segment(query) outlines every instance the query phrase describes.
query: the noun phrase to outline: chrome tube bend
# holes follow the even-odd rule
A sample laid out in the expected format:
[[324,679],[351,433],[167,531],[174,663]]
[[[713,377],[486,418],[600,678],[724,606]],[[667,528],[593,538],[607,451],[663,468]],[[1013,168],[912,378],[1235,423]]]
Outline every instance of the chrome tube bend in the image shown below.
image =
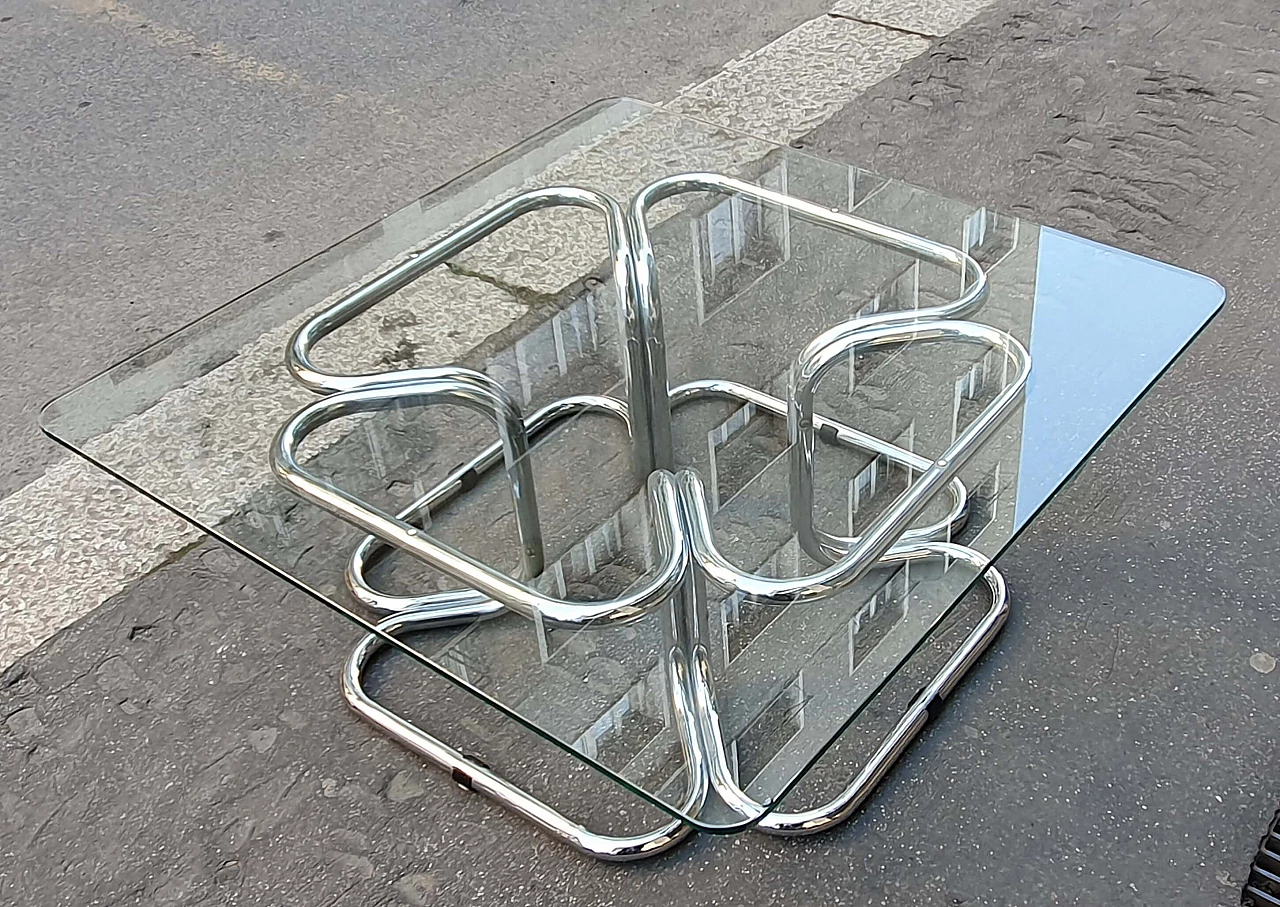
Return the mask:
[[[368,581],[366,573],[370,565],[393,547],[374,535],[366,535],[355,548],[344,571],[347,588],[359,603],[378,613],[390,614],[413,609],[420,615],[430,612],[439,614],[439,626],[496,616],[506,610],[503,605],[473,589],[458,589],[420,595],[397,595],[375,589]],[[502,441],[495,441],[470,460],[454,470],[439,483],[396,514],[398,520],[415,522],[432,510],[453,500],[503,459]],[[562,398],[535,411],[526,421],[526,431],[531,445],[552,429],[582,413],[596,413],[614,416],[629,428],[629,418],[625,402],[603,395],[577,395]]]
[[963,282],[962,294],[947,302],[923,309],[883,313],[860,319],[857,324],[883,324],[934,319],[960,318],[971,313],[985,300],[989,290],[987,275],[977,260],[962,250],[865,218],[798,198],[739,179],[710,172],[690,172],[662,178],[642,188],[632,200],[629,211],[637,264],[636,284],[638,292],[647,297],[646,306],[657,310],[659,303],[655,274],[656,266],[647,223],[648,210],[659,202],[677,195],[696,192],[736,195],[787,210],[790,214],[891,250],[915,257],[959,274]]
[[961,546],[948,546],[953,549],[947,556],[964,560],[981,571],[992,602],[977,625],[934,677],[917,695],[906,712],[868,761],[840,794],[825,804],[801,811],[775,810],[764,817],[756,827],[764,833],[780,836],[802,836],[823,832],[851,817],[888,773],[896,761],[935,714],[939,703],[947,698],[1004,627],[1010,612],[1009,592],[1002,574],[977,552]]
[[1009,596],[1003,577],[981,553],[964,546],[942,542],[927,542],[891,548],[877,566],[941,557],[964,562],[979,572],[990,593],[991,603],[982,620],[928,684],[917,695],[901,719],[846,788],[831,802],[807,811],[787,812],[776,808],[777,804],[761,804],[745,791],[735,779],[722,731],[712,675],[704,650],[695,648],[693,668],[684,676],[691,714],[698,719],[699,740],[710,787],[721,801],[765,833],[785,836],[806,835],[823,831],[847,819],[868,796],[923,727],[1002,628],[1009,614]]
[[[439,614],[441,625],[497,616],[505,611],[505,607],[473,589],[459,589],[418,595],[398,595],[375,589],[365,576],[372,562],[393,547],[369,534],[360,541],[348,562],[344,577],[349,591],[360,604],[380,614],[430,610]],[[672,411],[702,399],[720,399],[745,405],[750,404],[775,417],[786,419],[787,402],[741,383],[720,379],[701,379],[678,386],[669,392]],[[397,518],[411,522],[456,498],[463,488],[493,467],[501,458],[501,442],[494,442],[398,513]],[[543,433],[581,412],[609,413],[629,424],[625,402],[603,395],[582,395],[563,398],[531,414],[526,421],[530,445],[536,443]],[[926,457],[817,414],[813,419],[818,434],[829,434],[838,445],[871,453],[920,472],[933,463]],[[962,481],[957,477],[947,484],[952,503],[947,515],[932,523],[905,531],[898,544],[922,541],[947,541],[963,529],[968,517],[968,492]]]
[[693,556],[706,575],[723,589],[741,592],[752,601],[777,605],[820,600],[830,597],[865,573],[891,548],[928,502],[953,479],[960,468],[1021,400],[1031,368],[1031,357],[1015,338],[995,328],[963,321],[933,321],[901,324],[867,324],[852,328],[831,342],[811,344],[799,358],[796,381],[789,401],[788,428],[791,456],[791,523],[806,548],[817,543],[813,533],[812,500],[812,463],[815,439],[813,397],[817,381],[842,355],[850,351],[900,345],[911,341],[961,341],[1003,351],[1012,367],[1012,377],[999,394],[889,508],[879,516],[846,554],[825,569],[801,577],[777,578],[746,572],[733,565],[717,548],[702,481],[693,471],[682,470],[679,480],[689,522]]
[[[387,643],[382,637],[369,633],[355,646],[344,666],[341,685],[343,698],[357,715],[405,747],[450,772],[456,782],[504,806],[580,852],[602,860],[622,862],[653,857],[679,844],[693,829],[677,818],[645,833],[623,836],[603,835],[590,831],[493,771],[417,727],[413,723],[375,701],[363,687],[363,672],[372,659]],[[676,809],[684,815],[697,815],[707,794],[707,784],[691,718],[678,702],[675,711],[678,731],[691,775],[685,797]],[[433,616],[404,611],[377,624],[378,629],[394,637],[415,630],[439,626]],[[675,663],[669,662],[668,671],[674,682]],[[673,685],[672,690],[682,691],[683,685]]]
[[631,262],[625,212],[615,199],[599,191],[569,186],[556,186],[525,191],[479,214],[406,261],[386,271],[346,295],[302,325],[291,338],[286,351],[286,367],[301,385],[320,394],[351,390],[389,381],[426,380],[441,378],[479,380],[492,389],[497,383],[482,373],[453,366],[430,366],[387,372],[340,374],[327,371],[313,361],[313,349],[318,342],[374,305],[511,222],[534,211],[556,207],[576,207],[599,212],[605,220],[619,305],[624,308],[630,305]]
[[658,202],[683,193],[704,192],[735,195],[783,208],[795,216],[897,252],[908,254],[957,273],[962,278],[962,291],[955,299],[927,309],[883,313],[860,320],[865,324],[888,324],[965,316],[981,305],[988,293],[988,277],[978,262],[964,251],[868,219],[823,206],[735,178],[708,172],[690,172],[664,177],[640,189],[630,203],[627,215],[633,254],[634,305],[628,309],[627,334],[628,390],[633,415],[637,470],[675,468],[670,408],[667,399],[668,384],[658,271],[648,224],[649,210]]
[[[454,402],[480,409],[494,406],[494,398],[477,394],[472,386],[439,378],[431,381],[415,380],[336,393],[320,399],[299,411],[281,428],[271,448],[270,463],[277,480],[294,493],[371,534],[422,559],[425,563],[527,618],[545,621],[549,626],[574,628],[628,623],[639,619],[671,597],[684,580],[691,559],[688,538],[683,529],[677,490],[672,474],[660,471],[649,476],[648,491],[661,562],[654,576],[641,587],[612,600],[597,602],[574,602],[546,595],[526,584],[500,573],[448,545],[432,539],[415,526],[362,501],[305,469],[297,460],[297,449],[307,435],[336,418],[384,409],[398,402],[425,404]],[[508,430],[513,442],[518,439],[525,445],[504,444],[504,457],[512,470],[513,497],[519,495],[526,481],[532,487],[523,421]]]

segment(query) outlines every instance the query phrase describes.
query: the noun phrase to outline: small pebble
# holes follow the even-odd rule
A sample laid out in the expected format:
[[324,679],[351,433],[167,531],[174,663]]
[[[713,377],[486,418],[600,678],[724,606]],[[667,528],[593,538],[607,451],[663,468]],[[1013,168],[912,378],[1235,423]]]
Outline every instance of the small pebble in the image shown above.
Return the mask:
[[427,907],[434,901],[438,886],[438,882],[433,874],[422,873],[402,876],[394,885],[394,889],[401,901],[414,907]]
[[1275,658],[1269,654],[1264,652],[1258,652],[1249,657],[1249,665],[1256,671],[1261,674],[1269,674],[1276,668],[1277,662]]
[[422,782],[416,774],[408,771],[399,771],[391,780],[387,786],[386,791],[387,798],[393,802],[400,803],[422,796],[426,793],[426,789]]
[[46,729],[33,708],[21,708],[14,712],[5,722],[9,730],[23,743],[28,743],[41,735]]
[[247,736],[248,741],[251,747],[258,753],[264,753],[270,750],[274,744],[279,734],[278,728],[270,727],[266,727],[249,732]]

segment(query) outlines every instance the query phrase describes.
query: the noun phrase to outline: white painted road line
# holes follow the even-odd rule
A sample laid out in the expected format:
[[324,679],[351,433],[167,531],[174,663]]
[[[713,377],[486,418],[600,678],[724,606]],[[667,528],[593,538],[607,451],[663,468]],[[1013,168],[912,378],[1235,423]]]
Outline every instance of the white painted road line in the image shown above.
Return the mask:
[[[4,589],[0,621],[0,669],[86,614],[199,536],[184,522],[76,456],[56,463],[44,475],[0,502],[0,589]],[[123,472],[165,492],[170,501],[209,523],[225,518],[271,478],[266,459],[270,436],[289,414],[315,398],[294,381],[285,368],[282,350],[304,315],[267,332],[227,362],[85,445],[89,453],[111,464],[132,464]],[[419,338],[431,337],[431,346],[447,359],[460,356],[527,310],[490,284],[440,271],[431,273],[385,304],[377,319],[357,318],[317,356],[324,364],[346,369],[365,365],[354,351],[386,348],[379,326],[387,321]],[[191,452],[210,445],[227,452],[221,459],[193,456]],[[397,316],[412,311],[412,324]]]
[[871,25],[878,25],[923,36],[936,37],[944,36],[970,20],[990,4],[993,0],[947,0],[943,3],[932,0],[841,0],[832,10],[831,14]]
[[[191,542],[197,534],[170,514],[78,459],[57,462],[43,476],[0,502],[0,665],[0,669],[95,608]],[[309,397],[284,374],[281,351],[292,324],[271,331],[241,355],[151,408],[90,445],[101,452],[143,462],[164,488],[188,488],[190,506],[212,521],[228,514],[266,479],[265,454],[273,425]],[[824,16],[805,23],[761,49],[727,65],[719,74],[682,92],[666,106],[677,111],[784,142],[813,130],[863,89],[890,75],[929,44],[885,19],[911,7],[900,0],[864,0],[855,18],[885,22],[887,29],[839,16]],[[484,283],[438,272],[382,312],[414,310],[420,323],[413,331],[429,337],[453,333],[455,349],[436,351],[443,356],[457,356],[525,311],[508,296]],[[226,473],[206,473],[209,462],[184,462],[180,439],[201,436],[207,446],[211,430],[228,451],[253,452],[254,457],[226,456]],[[242,369],[255,369],[255,398],[272,399],[262,392],[263,369],[281,393],[257,419],[245,419]],[[972,0],[953,1],[913,31],[925,31],[962,14],[946,10],[963,7],[962,22],[977,11]],[[345,349],[371,349],[378,322],[370,320],[341,341]],[[164,432],[173,442],[167,456],[138,440]],[[558,290],[567,263],[562,260],[544,278],[549,291]],[[195,426],[186,394],[200,394],[204,418]],[[657,146],[648,145],[648,164],[665,166]],[[570,244],[596,253],[596,243]],[[579,174],[588,164],[579,162],[572,170]]]
[[833,16],[823,16],[805,23],[757,51],[726,66],[720,73],[682,92],[668,107],[675,111],[715,122],[785,144],[815,129],[862,91],[896,72],[903,64],[930,46],[926,39]]
[[[687,88],[664,105],[666,109],[784,145],[814,129],[860,92],[896,71],[902,64],[929,47],[926,39],[829,15],[810,20],[749,55],[729,63],[717,75]],[[727,135],[711,126],[698,136],[687,123],[673,131],[675,121],[658,118],[626,128],[600,144],[557,162],[543,174],[547,182],[581,183],[627,199],[635,189],[676,169],[733,172],[766,154],[770,146]],[[603,259],[604,233],[599,223],[572,211],[548,211],[516,222],[505,228],[502,248],[478,248],[459,257],[470,269],[543,293],[555,293]]]
[[[773,145],[726,132],[716,126],[659,115],[642,117],[623,126],[592,145],[570,153],[550,165],[526,186],[564,184],[589,186],[625,201],[640,187],[678,168],[736,173],[746,164],[761,159]],[[456,258],[469,269],[539,293],[554,294],[594,270],[609,256],[605,231],[602,219],[564,208],[539,211],[503,227],[501,243],[481,244]]]

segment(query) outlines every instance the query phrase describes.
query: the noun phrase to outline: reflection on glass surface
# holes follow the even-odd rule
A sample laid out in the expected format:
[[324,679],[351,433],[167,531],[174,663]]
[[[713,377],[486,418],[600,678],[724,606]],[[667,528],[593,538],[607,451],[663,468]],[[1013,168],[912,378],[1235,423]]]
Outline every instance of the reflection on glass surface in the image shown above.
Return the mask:
[[1103,434],[1126,412],[1223,302],[1223,288],[1207,278],[1049,228],[1041,228],[1032,336],[1037,368],[1031,379],[1023,435],[1025,470],[1019,477],[1017,513],[1019,524],[1029,519]]
[[[314,400],[284,369],[284,347],[299,324],[350,289],[517,189],[568,184],[606,191],[625,203],[640,187],[677,169],[721,172],[956,246],[974,255],[990,275],[991,296],[973,319],[1005,330],[1029,346],[1035,364],[1024,404],[964,468],[968,516],[950,538],[990,557],[997,556],[1218,309],[1222,290],[1205,278],[969,204],[625,100],[592,107],[55,400],[42,415],[47,432],[353,617],[375,618],[355,605],[343,572],[363,533],[272,483],[266,456],[272,435],[292,413]],[[785,399],[795,358],[815,334],[851,318],[935,306],[958,293],[956,274],[843,235],[746,198],[690,194],[658,204],[653,220],[670,385],[722,377]],[[625,396],[623,335],[603,227],[589,212],[552,210],[523,217],[336,331],[316,352],[334,369],[407,368],[457,361],[499,380],[526,414],[570,393]],[[777,606],[709,587],[696,606],[735,784],[765,808],[772,806],[941,623],[977,577],[966,566],[935,558],[879,569],[818,604]],[[690,786],[664,660],[672,630],[660,609],[624,626],[569,629],[511,614],[411,635],[408,642],[437,669],[667,809],[676,812]],[[587,412],[543,434],[529,453],[546,551],[545,569],[530,582],[548,595],[580,601],[607,601],[646,581],[659,562],[649,498],[632,473],[627,432],[615,418]],[[740,568],[792,578],[816,570],[789,523],[786,419],[751,403],[702,400],[680,407],[674,421],[677,466],[696,470],[706,486],[717,541]],[[1003,356],[923,344],[851,357],[818,387],[818,413],[927,458],[939,455],[1011,380]],[[315,474],[389,513],[402,509],[450,476],[496,436],[488,419],[455,406],[407,407],[333,422],[306,442],[305,463]],[[815,522],[825,532],[856,536],[909,488],[918,470],[880,454],[838,445],[821,436],[815,459]],[[522,569],[508,471],[499,466],[467,480],[465,491],[414,518],[429,535],[515,577]],[[370,562],[367,581],[388,594],[417,595],[453,589],[458,583],[401,552],[383,552]],[[711,800],[688,821],[711,830],[733,830],[756,820]],[[946,525],[952,503],[940,494],[915,523]]]

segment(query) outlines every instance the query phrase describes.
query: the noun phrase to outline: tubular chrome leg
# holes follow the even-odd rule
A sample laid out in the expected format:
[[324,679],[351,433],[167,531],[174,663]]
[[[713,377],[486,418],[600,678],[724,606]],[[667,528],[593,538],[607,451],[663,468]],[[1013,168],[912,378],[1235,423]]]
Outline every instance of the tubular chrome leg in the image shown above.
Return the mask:
[[[623,836],[602,835],[588,830],[492,770],[421,730],[416,725],[376,702],[363,688],[362,677],[365,668],[386,643],[378,636],[368,635],[354,648],[343,670],[342,693],[352,711],[400,744],[449,772],[457,784],[486,796],[584,854],[606,861],[631,861],[659,855],[683,841],[692,831],[690,826],[675,819],[645,833]],[[678,678],[681,669],[676,657],[668,660],[668,673],[675,700],[676,722],[690,772],[688,791],[679,810],[695,815],[706,796],[706,780],[685,701],[679,693],[685,686]],[[409,611],[389,617],[378,626],[394,636],[425,626],[439,626],[432,615],[423,619]]]
[[[655,574],[641,586],[633,586],[617,598],[601,602],[585,602],[551,597],[435,539],[415,526],[378,509],[308,470],[298,459],[298,448],[311,432],[336,419],[361,413],[382,411],[400,403],[415,405],[448,402],[477,405],[492,401],[465,384],[445,379],[407,381],[333,393],[298,411],[278,432],[269,453],[269,462],[278,481],[300,497],[385,540],[526,617],[543,620],[553,626],[572,628],[627,623],[643,618],[645,614],[667,602],[684,581],[690,562],[689,540],[683,529],[682,510],[674,477],[660,470],[648,476],[648,491],[660,558]],[[510,472],[513,497],[524,474]],[[522,419],[512,436],[527,434]],[[514,462],[509,448],[503,452],[507,462]],[[529,466],[528,458],[522,455],[517,465]]]
[[[1001,330],[970,322],[937,320],[900,325],[866,324],[856,319],[830,329],[814,339],[798,357],[788,404],[791,516],[792,526],[805,552],[823,564],[858,563],[860,551],[874,559],[877,546],[882,552],[894,543],[894,536],[912,517],[907,515],[920,507],[943,486],[1022,400],[1031,369],[1031,357],[1019,341]],[[926,468],[898,501],[869,528],[864,538],[853,539],[834,536],[816,527],[813,516],[813,460],[817,427],[813,410],[815,390],[822,377],[847,353],[851,355],[860,350],[901,346],[904,342],[958,342],[975,345],[1004,354],[1012,375],[1005,387],[953,441],[950,447]]]
[[[460,589],[422,595],[395,595],[372,588],[365,575],[369,566],[393,547],[369,534],[357,545],[344,572],[348,589],[359,603],[382,615],[411,610],[437,612],[441,625],[496,616],[506,608],[476,590]],[[786,419],[787,402],[741,383],[720,379],[703,379],[678,386],[670,391],[670,410],[704,399],[720,399],[743,405],[751,405],[775,417]],[[494,442],[396,515],[399,520],[414,521],[453,500],[501,460],[501,442]],[[815,431],[833,444],[882,456],[894,463],[922,472],[934,463],[928,458],[820,415],[814,415]],[[534,412],[527,420],[527,434],[530,446],[564,420],[586,411],[612,415],[629,424],[627,404],[608,396],[582,395],[563,398]],[[899,543],[946,540],[964,529],[968,516],[968,492],[961,479],[955,478],[947,485],[952,505],[943,520],[905,531]]]
[[992,596],[992,603],[983,618],[934,678],[917,696],[899,722],[845,790],[827,804],[797,812],[775,811],[764,817],[756,827],[762,832],[780,836],[796,836],[814,834],[830,829],[853,815],[915,738],[934,716],[943,702],[999,634],[1008,618],[1010,606],[1006,583],[997,568],[988,566],[983,575]]
[[721,801],[748,820],[760,817],[755,827],[766,833],[780,835],[806,835],[823,831],[849,818],[880,781],[1003,627],[1009,612],[1009,599],[1004,579],[982,554],[964,546],[940,542],[926,542],[892,549],[885,554],[882,563],[891,564],[933,557],[958,559],[980,571],[993,600],[982,621],[916,698],[893,730],[847,788],[831,802],[811,810],[795,813],[774,810],[754,800],[738,783],[731,768],[716,701],[714,683],[704,650],[695,646],[694,662],[683,676],[688,684],[685,694],[691,703],[710,786]]
[[624,347],[628,400],[632,418],[633,462],[639,479],[654,469],[674,470],[674,441],[669,397],[665,343],[657,288],[658,278],[654,253],[643,225],[632,216],[627,219],[632,255],[629,263],[633,300],[625,311],[626,342]]
[[755,801],[739,786],[730,767],[715,700],[714,689],[705,657],[697,659],[687,678],[689,685],[687,692],[696,718],[710,784],[721,800],[747,819],[762,816],[756,826],[763,833],[786,836],[805,835],[825,831],[850,817],[872,791],[1003,627],[1009,612],[1009,598],[1003,576],[980,555],[970,549],[951,544],[938,543],[891,551],[886,560],[907,560],[930,555],[956,557],[980,569],[993,599],[983,619],[925,688],[921,690],[899,722],[847,788],[838,797],[823,806],[800,812],[768,811],[768,807]]
[[893,548],[931,499],[950,484],[969,457],[984,443],[1021,400],[1031,369],[1030,355],[1016,339],[997,329],[969,322],[937,321],[859,326],[854,322],[817,337],[799,357],[788,409],[789,456],[791,471],[791,524],[807,551],[818,531],[813,522],[812,462],[816,438],[813,399],[817,383],[842,353],[864,349],[891,348],[913,342],[958,341],[1000,351],[1008,358],[1013,374],[1008,383],[935,461],[883,512],[847,550],[837,548],[840,557],[828,566],[803,576],[782,578],[747,572],[731,563],[718,546],[701,477],[687,469],[678,475],[696,567],[723,589],[737,592],[753,602],[777,605],[822,601],[854,582]]
[[[442,624],[493,617],[505,611],[505,607],[482,593],[471,589],[459,589],[423,595],[397,595],[383,592],[372,587],[365,576],[368,567],[393,548],[374,535],[366,535],[355,548],[346,568],[345,577],[348,589],[359,603],[380,614],[389,614],[412,610],[423,616],[428,612],[437,613]],[[503,459],[503,444],[499,441],[491,444],[397,514],[397,520],[416,521],[456,498]],[[611,397],[595,395],[581,395],[563,398],[536,411],[528,418],[526,432],[530,445],[565,420],[583,413],[600,413],[614,416],[629,426],[629,417],[624,403]]]

